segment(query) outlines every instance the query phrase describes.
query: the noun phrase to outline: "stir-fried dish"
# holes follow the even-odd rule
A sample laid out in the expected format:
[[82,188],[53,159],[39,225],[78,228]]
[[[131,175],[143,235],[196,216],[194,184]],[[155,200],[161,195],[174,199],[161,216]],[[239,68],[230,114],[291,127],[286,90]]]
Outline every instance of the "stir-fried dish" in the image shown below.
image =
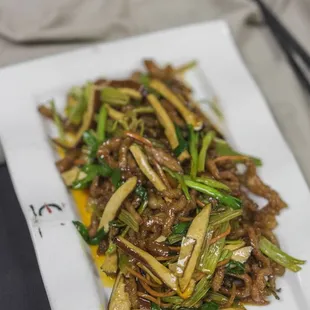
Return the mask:
[[[162,68],[150,60],[144,60],[146,72],[135,72],[126,80],[109,80],[101,79],[69,90],[65,110],[61,115],[57,112],[53,101],[38,108],[41,114],[54,121],[60,135],[52,140],[64,155],[56,164],[66,185],[70,190],[87,192],[87,210],[93,214],[89,223],[73,222],[81,237],[92,247],[96,247],[98,256],[106,256],[100,271],[116,279],[109,303],[109,309],[127,310],[132,309],[244,309],[247,304],[267,305],[271,300],[270,295],[279,300],[279,290],[276,279],[284,274],[286,268],[296,273],[305,262],[283,252],[273,231],[277,224],[276,217],[286,205],[276,191],[264,184],[257,174],[257,167],[262,164],[259,159],[236,151],[226,142],[223,136],[195,104],[191,89],[183,79],[184,72],[192,67],[194,62],[180,67],[166,66]],[[266,199],[266,205],[260,208],[251,198],[251,193]]]

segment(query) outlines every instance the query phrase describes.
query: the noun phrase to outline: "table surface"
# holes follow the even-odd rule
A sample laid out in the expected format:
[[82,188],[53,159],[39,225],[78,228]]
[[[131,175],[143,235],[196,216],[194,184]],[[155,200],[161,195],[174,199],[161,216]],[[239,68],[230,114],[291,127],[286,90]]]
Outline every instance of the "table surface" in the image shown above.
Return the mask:
[[42,280],[32,243],[27,226],[13,187],[9,174],[8,169],[6,165],[0,165],[0,190],[1,196],[0,219],[0,247],[1,251],[0,260],[0,289],[1,287],[0,301],[1,309],[13,310],[17,309],[28,310],[49,310],[50,308]]

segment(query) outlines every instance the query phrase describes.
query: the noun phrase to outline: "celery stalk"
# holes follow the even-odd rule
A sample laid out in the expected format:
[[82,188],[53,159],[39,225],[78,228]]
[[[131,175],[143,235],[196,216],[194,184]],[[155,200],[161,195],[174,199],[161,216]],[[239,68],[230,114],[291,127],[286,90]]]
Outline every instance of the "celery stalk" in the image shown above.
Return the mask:
[[119,216],[119,220],[121,220],[123,222],[136,232],[140,231],[139,230],[139,224],[136,220],[129,212],[124,209],[122,209]]
[[260,238],[259,246],[260,250],[268,257],[284,267],[294,272],[301,270],[301,267],[298,265],[302,265],[306,263],[306,261],[305,260],[301,260],[293,257],[284,252],[264,237]]
[[211,226],[215,226],[231,220],[242,215],[243,211],[241,210],[233,210],[229,209],[227,210],[217,214],[213,215],[210,216],[210,220],[209,225]]
[[117,89],[112,87],[107,87],[101,90],[101,99],[103,103],[107,103],[113,105],[119,106],[123,106],[128,104],[130,100],[130,97],[126,94],[123,93]]
[[[204,255],[201,268],[201,271],[208,274],[208,275],[212,275],[214,272],[216,268],[216,266],[219,261],[221,257],[222,251],[224,247],[225,243],[225,237],[223,237],[215,242],[215,243],[211,244],[208,249],[206,255]],[[224,222],[226,223],[221,224],[218,230],[217,231],[217,235],[224,233],[228,228],[229,222]]]

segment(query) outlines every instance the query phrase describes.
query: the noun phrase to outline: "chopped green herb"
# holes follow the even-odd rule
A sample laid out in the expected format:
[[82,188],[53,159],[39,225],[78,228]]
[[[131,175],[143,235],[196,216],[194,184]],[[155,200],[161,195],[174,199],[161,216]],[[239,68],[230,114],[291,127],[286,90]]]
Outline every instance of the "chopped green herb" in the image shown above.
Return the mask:
[[188,142],[184,139],[181,128],[175,124],[175,129],[177,137],[179,144],[173,151],[176,157],[177,157],[184,151],[188,149]]
[[112,183],[115,189],[116,190],[121,184],[121,170],[119,168],[115,168],[112,173],[111,178]]
[[90,245],[98,245],[100,242],[106,235],[104,228],[99,229],[94,237],[90,237],[87,229],[85,225],[82,223],[78,221],[74,221],[71,223],[73,223],[77,230],[80,234],[84,240],[84,241]]
[[90,160],[94,160],[96,158],[97,150],[98,152],[99,143],[96,136],[90,131],[85,131],[83,134],[83,140],[86,145],[87,145],[88,149],[88,156]]
[[172,233],[177,234],[187,235],[186,234],[191,224],[191,222],[181,222],[173,226],[172,231]]
[[241,263],[236,261],[230,260],[228,264],[226,265],[225,272],[228,273],[240,275],[245,273],[245,268],[244,264]]
[[101,143],[105,141],[106,139],[106,133],[107,123],[108,113],[106,108],[105,105],[102,105],[100,109],[99,115],[97,123],[97,134],[98,142]]
[[135,191],[136,195],[140,197],[143,200],[147,200],[148,198],[148,194],[146,188],[144,187],[140,184],[138,186],[137,184]]

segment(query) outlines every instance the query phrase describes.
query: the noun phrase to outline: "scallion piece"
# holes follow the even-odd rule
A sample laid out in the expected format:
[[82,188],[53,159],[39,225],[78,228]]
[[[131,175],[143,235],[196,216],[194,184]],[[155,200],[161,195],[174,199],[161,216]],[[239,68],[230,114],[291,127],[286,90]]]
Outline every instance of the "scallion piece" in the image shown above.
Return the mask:
[[106,108],[105,105],[102,105],[100,109],[97,125],[97,137],[100,143],[104,142],[106,138],[106,134],[107,120],[108,113]]
[[301,270],[301,267],[298,265],[302,265],[306,263],[306,261],[305,260],[301,260],[293,257],[284,252],[264,237],[260,237],[259,247],[260,249],[264,254],[277,263],[290,270],[294,272]]
[[[203,176],[199,177],[197,177],[193,180],[195,181],[206,185],[217,189],[221,189],[229,192],[231,191],[229,187],[223,183],[215,180],[214,179]],[[189,175],[185,175],[184,178],[184,179],[188,179],[191,180],[191,178]]]
[[189,187],[194,189],[200,192],[208,195],[216,199],[221,203],[224,205],[231,207],[233,209],[240,209],[242,204],[241,200],[237,198],[223,193],[209,186],[190,180],[186,180],[185,178],[185,184]]
[[129,212],[124,209],[122,209],[119,216],[119,220],[121,220],[123,222],[136,232],[140,231],[139,230],[139,224],[136,220]]
[[205,166],[207,155],[207,151],[215,135],[215,133],[214,131],[210,131],[203,137],[201,150],[200,150],[198,158],[198,172],[204,172],[205,170]]
[[196,178],[198,166],[198,141],[199,137],[198,133],[194,131],[193,126],[190,125],[189,128],[189,138],[190,136],[189,143],[189,148],[191,157],[191,161],[190,174],[192,178]]

